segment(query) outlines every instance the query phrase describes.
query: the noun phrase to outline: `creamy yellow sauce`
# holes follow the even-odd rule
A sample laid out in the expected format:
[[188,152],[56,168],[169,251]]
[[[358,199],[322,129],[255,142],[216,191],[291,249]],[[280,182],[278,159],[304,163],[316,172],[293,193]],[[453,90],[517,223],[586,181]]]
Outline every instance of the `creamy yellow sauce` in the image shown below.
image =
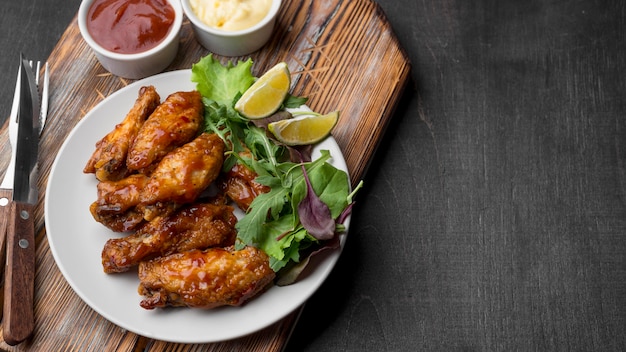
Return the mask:
[[268,13],[273,0],[190,0],[190,4],[195,14],[206,24],[214,28],[226,31],[236,31],[249,28],[260,22]]

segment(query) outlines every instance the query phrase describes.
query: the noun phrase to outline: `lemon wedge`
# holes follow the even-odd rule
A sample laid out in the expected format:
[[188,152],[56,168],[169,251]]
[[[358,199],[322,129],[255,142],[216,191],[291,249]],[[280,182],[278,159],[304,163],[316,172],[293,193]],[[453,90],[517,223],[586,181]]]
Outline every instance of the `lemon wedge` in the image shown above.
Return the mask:
[[281,106],[289,91],[291,82],[290,73],[286,62],[280,62],[265,73],[249,87],[235,104],[235,110],[248,119],[258,119],[266,117],[277,111]]
[[339,115],[339,111],[334,111],[324,115],[304,115],[274,122],[268,124],[268,128],[278,141],[291,146],[313,144],[322,140],[328,136],[338,121]]

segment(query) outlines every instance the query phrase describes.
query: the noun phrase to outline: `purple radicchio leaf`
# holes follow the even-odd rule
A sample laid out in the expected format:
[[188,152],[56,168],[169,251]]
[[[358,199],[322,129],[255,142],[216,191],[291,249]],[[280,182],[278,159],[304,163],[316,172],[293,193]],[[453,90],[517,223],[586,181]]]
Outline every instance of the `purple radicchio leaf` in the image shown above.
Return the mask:
[[335,222],[328,207],[315,193],[311,184],[307,173],[303,164],[302,166],[303,174],[306,182],[307,190],[306,195],[298,205],[298,214],[300,218],[300,221],[306,230],[314,237],[319,240],[324,240],[333,239],[335,232]]
[[342,224],[344,223],[347,217],[351,214],[353,206],[354,206],[354,202],[353,202],[349,204],[340,215],[337,220],[337,223]]
[[292,114],[284,110],[280,110],[267,117],[259,119],[251,120],[252,123],[257,127],[262,128],[266,130],[268,130],[268,128],[267,127],[269,123],[278,121],[293,118]]
[[294,146],[287,146],[290,156],[290,160],[295,163],[300,162],[312,162],[312,155],[313,145],[307,144],[308,145]]

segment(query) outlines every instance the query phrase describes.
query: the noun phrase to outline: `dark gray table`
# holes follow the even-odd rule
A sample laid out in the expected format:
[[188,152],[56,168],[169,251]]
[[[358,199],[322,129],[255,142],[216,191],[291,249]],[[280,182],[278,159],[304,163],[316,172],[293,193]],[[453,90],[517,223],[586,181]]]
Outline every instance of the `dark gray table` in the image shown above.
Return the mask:
[[[626,92],[623,75],[626,70],[626,3],[585,1],[437,1],[381,0],[380,4],[413,63],[412,80],[365,179],[366,186],[359,194],[345,251],[329,279],[307,303],[286,351],[620,351],[626,349]],[[0,15],[0,72],[5,82],[0,87],[0,116],[9,114],[19,52],[35,59],[46,58],[77,11],[79,0],[27,0],[6,2]]]

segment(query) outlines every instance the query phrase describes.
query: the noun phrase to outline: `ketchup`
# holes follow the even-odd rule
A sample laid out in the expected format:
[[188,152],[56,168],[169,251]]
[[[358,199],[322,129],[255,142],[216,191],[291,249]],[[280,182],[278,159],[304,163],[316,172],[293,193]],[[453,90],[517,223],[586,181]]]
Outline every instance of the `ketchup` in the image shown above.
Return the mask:
[[165,0],[95,0],[90,6],[87,18],[87,29],[95,41],[104,48],[111,51],[124,54],[132,54],[146,51],[158,45],[168,34],[174,21],[175,13],[171,5]]

